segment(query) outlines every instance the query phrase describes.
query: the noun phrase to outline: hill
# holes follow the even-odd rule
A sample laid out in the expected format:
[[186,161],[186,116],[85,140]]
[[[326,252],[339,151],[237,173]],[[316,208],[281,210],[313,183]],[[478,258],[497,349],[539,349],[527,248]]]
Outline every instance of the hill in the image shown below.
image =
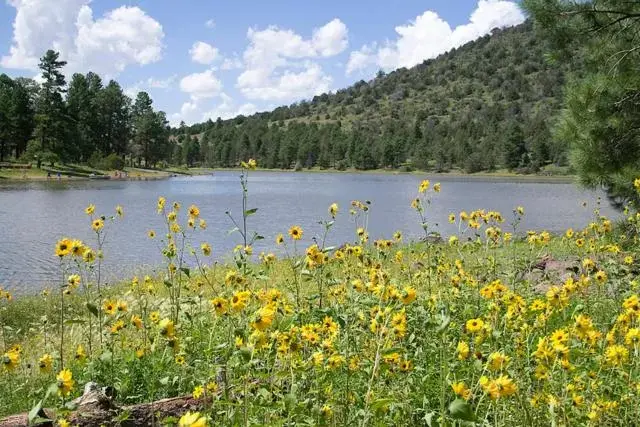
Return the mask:
[[221,167],[235,166],[241,160],[254,156],[266,168],[316,167],[342,169],[352,167],[360,169],[389,168],[413,168],[442,171],[457,168],[472,172],[502,168],[533,173],[548,164],[563,166],[566,162],[566,147],[552,142],[550,134],[553,118],[561,107],[563,88],[567,75],[579,69],[576,63],[554,63],[544,54],[549,49],[535,33],[530,21],[518,26],[500,30],[409,69],[402,68],[387,74],[381,72],[369,82],[361,81],[346,89],[248,117],[240,116],[230,120],[204,123],[171,130],[192,162]]

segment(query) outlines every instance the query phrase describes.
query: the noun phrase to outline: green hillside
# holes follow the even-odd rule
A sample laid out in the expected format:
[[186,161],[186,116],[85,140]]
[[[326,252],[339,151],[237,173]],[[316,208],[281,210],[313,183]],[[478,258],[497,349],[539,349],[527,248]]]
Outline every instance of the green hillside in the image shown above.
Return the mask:
[[370,82],[361,81],[348,88],[264,113],[222,121],[204,123],[173,130],[191,162],[223,167],[235,166],[242,159],[254,157],[266,168],[316,167],[341,169],[412,168],[443,171],[456,168],[471,172],[504,168],[532,173],[549,164],[561,166],[566,163],[566,148],[551,141],[550,128],[562,102],[562,91],[567,75],[576,65],[553,63],[546,55],[549,49],[535,33],[531,22],[503,30],[496,29],[491,34],[409,69],[403,68],[387,74],[381,72]]

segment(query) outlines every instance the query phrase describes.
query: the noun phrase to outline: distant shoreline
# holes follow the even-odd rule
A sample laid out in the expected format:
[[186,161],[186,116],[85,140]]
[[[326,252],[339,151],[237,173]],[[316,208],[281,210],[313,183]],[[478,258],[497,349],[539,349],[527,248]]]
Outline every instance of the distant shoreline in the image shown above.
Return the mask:
[[[187,170],[172,169],[164,170],[138,169],[128,169],[126,175],[118,174],[114,171],[104,175],[109,176],[107,180],[99,175],[95,177],[85,176],[73,176],[62,173],[59,179],[54,173],[50,177],[46,177],[46,171],[35,169],[0,169],[0,183],[81,181],[86,180],[127,181],[153,181],[166,179],[178,176],[199,176],[212,174],[216,172],[235,171],[241,171],[239,167],[225,168],[215,167],[217,168],[195,168]],[[434,172],[417,170],[413,171],[407,171],[384,169],[361,170],[355,169],[348,169],[344,170],[315,168],[298,170],[258,168],[256,171],[278,173],[286,172],[293,173],[323,173],[346,174],[395,175],[410,175],[434,177],[468,179],[493,179],[503,181],[509,181],[563,183],[574,183],[576,178],[574,175],[558,175],[518,174],[506,171],[490,172],[466,173],[460,171],[444,172]]]

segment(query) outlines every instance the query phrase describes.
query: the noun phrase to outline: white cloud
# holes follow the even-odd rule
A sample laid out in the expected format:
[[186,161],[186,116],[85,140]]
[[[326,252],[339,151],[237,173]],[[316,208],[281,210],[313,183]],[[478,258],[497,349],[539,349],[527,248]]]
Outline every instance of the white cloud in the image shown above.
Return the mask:
[[348,45],[348,31],[346,25],[338,19],[336,18],[322,27],[315,30],[313,34],[312,43],[316,51],[321,55],[325,57],[332,56],[340,53],[346,49]]
[[207,70],[201,73],[193,73],[182,78],[180,82],[180,89],[191,96],[192,101],[214,97],[220,94],[222,89],[222,82],[214,75],[212,70]]
[[181,120],[188,124],[206,121],[210,119],[214,121],[220,118],[224,120],[232,118],[241,115],[250,115],[259,110],[253,103],[246,103],[238,105],[231,97],[224,93],[220,93],[220,103],[213,105],[206,104],[206,101],[201,99],[200,100],[185,102],[182,106],[179,113],[175,113],[170,116],[171,126],[178,126]]
[[216,24],[215,20],[214,19],[210,19],[206,21],[205,24],[206,27],[211,29],[215,28]]
[[347,74],[366,69],[374,65],[388,71],[401,67],[409,67],[413,66],[475,39],[490,32],[495,27],[501,28],[521,24],[525,19],[524,15],[517,4],[511,1],[497,0],[479,0],[477,7],[472,13],[468,23],[452,29],[449,24],[432,11],[427,11],[408,24],[395,27],[398,38],[383,45],[375,48],[365,46],[359,50],[351,53],[346,69]]
[[319,64],[308,59],[333,56],[345,50],[348,43],[348,32],[346,26],[338,19],[334,19],[325,25],[314,30],[311,39],[306,39],[291,30],[271,26],[263,30],[249,29],[247,35],[250,42],[243,55],[245,69],[238,78],[237,85],[243,95],[250,99],[270,100],[283,102],[312,96],[329,90],[332,82],[331,77],[325,74]]
[[148,78],[146,82],[148,87],[152,88],[161,89],[167,89],[171,88],[177,79],[177,75],[173,75],[169,77],[164,79],[157,79],[152,77]]
[[101,18],[94,20],[92,9],[88,5],[91,0],[11,0],[10,4],[16,9],[16,17],[13,26],[13,42],[8,55],[3,56],[0,63],[3,67],[35,70],[40,58],[48,48],[61,52],[61,58],[68,61],[67,73],[90,70],[111,77],[120,73],[128,66],[134,64],[145,65],[159,60],[162,55],[164,33],[161,25],[139,8],[123,6],[109,11]]
[[220,66],[221,71],[222,70],[229,70],[240,69],[244,66],[243,65],[242,61],[236,56],[235,56],[231,58],[226,57]]
[[218,49],[207,43],[200,41],[194,43],[192,47],[189,51],[192,61],[198,63],[202,64],[207,65],[212,63],[219,58],[220,54]]

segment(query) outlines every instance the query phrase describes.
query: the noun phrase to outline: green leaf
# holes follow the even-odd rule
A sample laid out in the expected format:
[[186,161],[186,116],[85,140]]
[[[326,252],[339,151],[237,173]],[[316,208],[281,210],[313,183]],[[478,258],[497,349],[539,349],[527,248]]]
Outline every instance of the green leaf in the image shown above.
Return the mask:
[[246,217],[250,216],[254,214],[258,211],[258,208],[251,208],[253,209],[246,210],[244,213],[244,214]]
[[374,412],[375,411],[382,409],[383,409],[389,405],[394,402],[394,400],[389,398],[383,398],[381,399],[376,400],[371,404],[371,408]]
[[464,400],[458,398],[452,402],[449,406],[449,410],[451,417],[458,420],[471,421],[475,421],[476,417],[470,405]]
[[163,282],[165,286],[169,288],[173,287],[173,285],[170,281],[166,280],[163,281],[165,282]]
[[159,383],[162,385],[166,385],[164,386],[168,385],[169,381],[169,377],[167,376],[168,377],[164,377],[159,380]]
[[86,305],[86,306],[90,313],[94,315],[96,317],[98,317],[99,313],[98,309],[96,305],[88,302]]
[[112,361],[113,355],[111,351],[106,351],[100,355],[100,360],[103,362],[108,363]]
[[44,398],[43,400],[41,400],[29,411],[28,416],[29,424],[32,425],[34,420],[38,417],[41,410]]
[[426,422],[427,426],[431,427],[435,427],[439,425],[437,421],[434,421],[435,412],[431,412],[427,414],[426,414],[424,418]]
[[232,228],[234,229],[229,230],[228,235],[230,235],[236,232],[239,232],[239,228],[237,227]]
[[264,236],[260,235],[255,235],[254,240],[255,241],[264,240]]
[[442,321],[440,325],[438,327],[436,331],[436,333],[442,333],[446,330],[449,325],[451,321],[451,319],[450,317],[446,315],[442,315]]
[[186,267],[181,267],[180,269],[189,279],[190,277],[190,269]]

